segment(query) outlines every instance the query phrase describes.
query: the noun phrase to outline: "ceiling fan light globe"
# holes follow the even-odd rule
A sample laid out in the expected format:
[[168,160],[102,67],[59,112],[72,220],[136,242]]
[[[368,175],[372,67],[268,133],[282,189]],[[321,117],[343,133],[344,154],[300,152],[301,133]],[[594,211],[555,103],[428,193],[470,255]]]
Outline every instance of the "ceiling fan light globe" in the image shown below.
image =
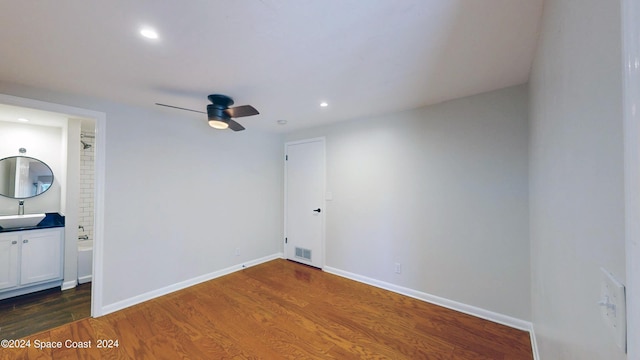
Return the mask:
[[228,128],[229,127],[228,123],[225,122],[220,120],[209,120],[208,123],[212,128],[223,130]]

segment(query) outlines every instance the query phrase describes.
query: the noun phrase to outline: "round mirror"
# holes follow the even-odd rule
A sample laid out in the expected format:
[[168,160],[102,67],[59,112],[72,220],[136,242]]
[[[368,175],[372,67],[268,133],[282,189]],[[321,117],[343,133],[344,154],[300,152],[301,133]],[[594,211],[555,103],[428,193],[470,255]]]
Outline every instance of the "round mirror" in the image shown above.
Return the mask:
[[18,199],[23,199],[33,197],[41,194],[48,190],[53,183],[54,176],[52,170],[46,163],[34,158],[22,156],[12,156],[0,160],[0,195],[11,198]]

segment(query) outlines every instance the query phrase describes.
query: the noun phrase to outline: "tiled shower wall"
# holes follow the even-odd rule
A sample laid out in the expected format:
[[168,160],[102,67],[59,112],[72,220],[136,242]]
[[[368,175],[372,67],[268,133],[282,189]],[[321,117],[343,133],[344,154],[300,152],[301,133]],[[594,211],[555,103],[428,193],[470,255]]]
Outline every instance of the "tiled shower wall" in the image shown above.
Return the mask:
[[80,194],[79,225],[84,227],[79,229],[79,236],[87,235],[89,240],[93,240],[94,228],[94,155],[94,148],[95,138],[93,133],[86,132],[82,132],[81,140],[92,147],[86,148],[81,144],[80,169]]

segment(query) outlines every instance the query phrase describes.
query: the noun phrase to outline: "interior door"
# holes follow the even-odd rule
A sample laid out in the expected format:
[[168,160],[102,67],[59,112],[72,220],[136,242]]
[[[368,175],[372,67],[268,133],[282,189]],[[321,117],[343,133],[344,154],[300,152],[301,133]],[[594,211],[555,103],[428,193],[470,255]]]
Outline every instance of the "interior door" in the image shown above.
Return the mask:
[[290,142],[285,145],[285,254],[286,258],[312,266],[320,268],[324,267],[324,226],[325,210],[324,205],[325,183],[325,138],[317,138],[302,141]]

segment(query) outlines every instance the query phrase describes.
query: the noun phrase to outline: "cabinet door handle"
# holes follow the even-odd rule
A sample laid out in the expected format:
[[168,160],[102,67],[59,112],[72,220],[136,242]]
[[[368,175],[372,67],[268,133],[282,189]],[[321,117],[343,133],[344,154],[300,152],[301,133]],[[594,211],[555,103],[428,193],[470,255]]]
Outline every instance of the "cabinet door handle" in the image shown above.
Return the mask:
[[28,239],[24,239],[23,242],[23,243],[27,244],[25,243],[28,243],[29,240]]
[[17,243],[17,241],[12,241],[12,245],[16,245]]

